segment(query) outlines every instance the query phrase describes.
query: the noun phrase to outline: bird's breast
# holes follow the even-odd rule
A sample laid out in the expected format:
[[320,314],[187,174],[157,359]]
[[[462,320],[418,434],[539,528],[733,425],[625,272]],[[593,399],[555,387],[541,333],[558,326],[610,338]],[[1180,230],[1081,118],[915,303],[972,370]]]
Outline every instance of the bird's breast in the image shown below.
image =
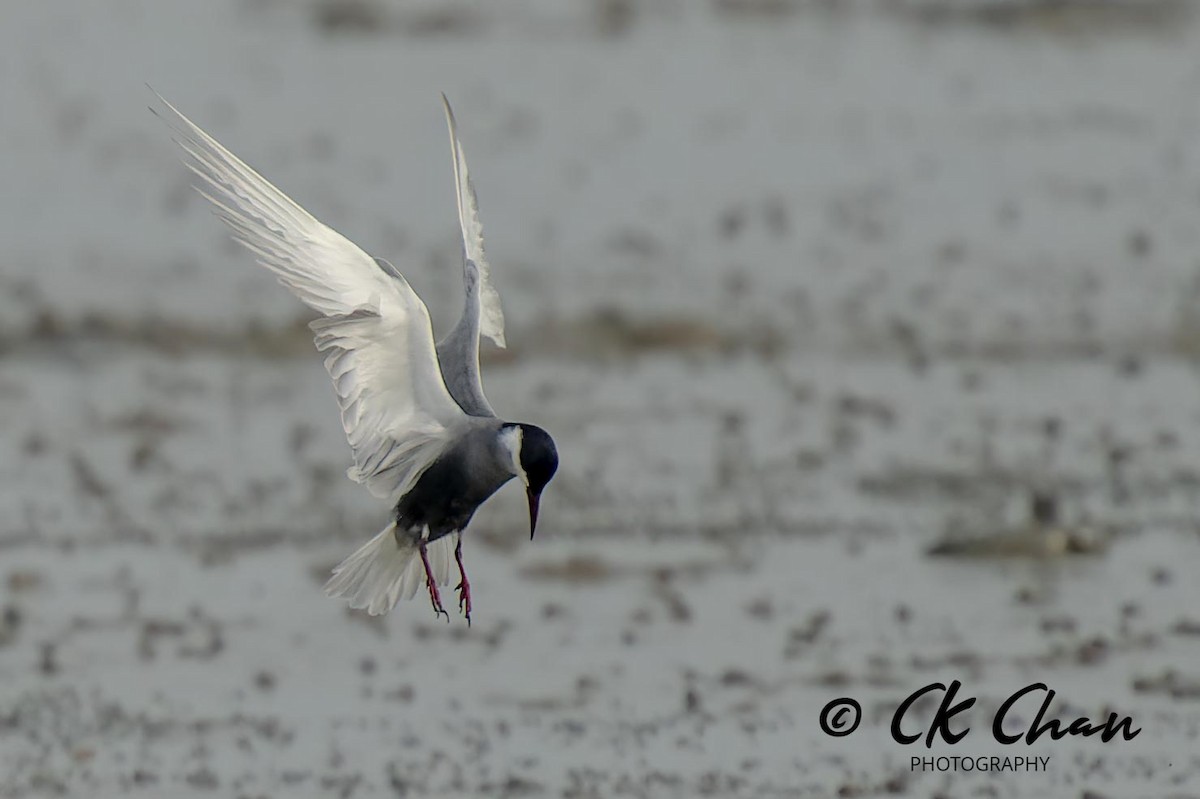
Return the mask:
[[415,485],[398,503],[395,510],[398,527],[409,529],[422,529],[428,525],[431,540],[465,528],[479,506],[513,476],[495,470],[471,468],[471,459],[456,457],[453,453],[437,461],[419,477]]

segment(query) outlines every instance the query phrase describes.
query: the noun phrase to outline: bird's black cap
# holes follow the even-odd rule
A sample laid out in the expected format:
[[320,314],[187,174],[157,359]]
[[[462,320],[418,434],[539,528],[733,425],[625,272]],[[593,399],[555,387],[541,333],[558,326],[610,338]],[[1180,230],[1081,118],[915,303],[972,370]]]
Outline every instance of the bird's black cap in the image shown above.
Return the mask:
[[526,475],[530,489],[539,494],[550,481],[558,468],[558,454],[553,440],[546,431],[533,425],[521,424],[522,435],[520,455],[520,464]]
[[519,459],[528,483],[527,489],[532,539],[535,533],[541,493],[554,475],[558,466],[558,454],[553,440],[547,432],[535,425],[519,424],[522,433]]

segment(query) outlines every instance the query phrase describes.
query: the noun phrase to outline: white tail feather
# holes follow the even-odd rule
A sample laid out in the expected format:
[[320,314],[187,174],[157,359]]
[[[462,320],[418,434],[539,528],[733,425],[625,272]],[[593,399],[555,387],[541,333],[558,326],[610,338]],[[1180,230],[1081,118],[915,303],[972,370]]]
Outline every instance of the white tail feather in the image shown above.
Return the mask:
[[[396,526],[394,522],[357,550],[336,567],[324,587],[326,596],[346,598],[353,609],[366,609],[370,615],[381,615],[393,608],[401,598],[412,599],[425,584],[425,575],[415,540],[401,543],[395,534]],[[459,535],[455,533],[435,540],[427,545],[426,550],[433,576],[439,585],[446,585],[450,582],[452,562]]]

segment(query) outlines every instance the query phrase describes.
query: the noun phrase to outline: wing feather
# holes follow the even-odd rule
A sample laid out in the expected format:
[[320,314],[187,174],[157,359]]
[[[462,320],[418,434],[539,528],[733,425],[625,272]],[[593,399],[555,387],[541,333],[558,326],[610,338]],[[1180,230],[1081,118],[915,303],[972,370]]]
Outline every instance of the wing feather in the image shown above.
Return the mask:
[[456,121],[448,100],[443,93],[442,97],[450,136],[454,169],[457,203],[464,248],[464,281],[468,263],[474,263],[479,273],[479,301],[474,312],[479,316],[478,333],[491,339],[498,347],[505,348],[504,318],[499,295],[491,281],[490,268],[485,256],[482,227],[479,217],[478,204],[474,188],[469,176],[464,152],[457,134]]
[[502,348],[506,345],[503,332],[504,320],[498,295],[490,280],[490,271],[483,248],[482,226],[479,221],[476,196],[468,174],[464,153],[457,134],[455,118],[447,98],[442,94],[452,151],[457,203],[463,239],[463,262],[464,306],[459,322],[437,345],[437,354],[444,381],[453,398],[467,414],[479,417],[495,417],[494,412],[483,391],[479,360],[480,338],[486,335]]
[[311,215],[159,96],[160,103],[168,110],[175,141],[190,158],[185,165],[203,181],[198,190],[212,204],[217,215],[232,229],[235,238],[258,256],[258,262],[273,272],[299,299],[324,315],[346,314],[371,303],[373,297],[408,288],[404,282],[385,274],[365,252]]
[[463,314],[455,328],[437,345],[437,353],[443,379],[453,398],[467,414],[479,417],[496,417],[483,391],[479,362],[479,274],[474,262],[467,260],[465,267],[465,306]]
[[241,242],[301,300],[327,317],[312,323],[317,349],[325,354],[324,364],[331,377],[355,463],[348,475],[378,496],[399,499],[443,450],[466,415],[448,392],[440,370],[427,308],[394,266],[383,267],[353,243],[316,219],[159,96],[169,114],[176,141],[192,160],[187,164],[203,183],[198,189]]
[[[410,489],[416,478],[439,456],[454,433],[454,422],[463,416],[438,378],[435,386],[406,379],[412,362],[429,356],[422,351],[431,346],[432,334],[414,335],[413,326],[403,320],[404,315],[361,308],[350,314],[312,321],[317,350],[325,354],[325,366],[333,382],[342,416],[343,428],[354,455],[355,464],[348,472],[350,478],[365,485],[374,496],[396,500]],[[436,404],[453,406],[441,418],[424,410]],[[428,390],[434,388],[439,396],[425,396]]]

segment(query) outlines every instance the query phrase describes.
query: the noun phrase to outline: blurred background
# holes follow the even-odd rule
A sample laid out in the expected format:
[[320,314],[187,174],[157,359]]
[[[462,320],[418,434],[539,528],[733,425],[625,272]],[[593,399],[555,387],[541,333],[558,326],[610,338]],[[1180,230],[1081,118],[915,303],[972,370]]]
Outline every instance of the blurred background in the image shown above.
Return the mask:
[[[330,797],[409,796],[1200,796],[1200,591],[1192,580],[1200,561],[1200,12],[1185,0],[523,0],[211,0],[202,3],[58,0],[6,5],[0,15],[0,140],[0,728],[0,796]],[[544,497],[539,538],[529,543],[521,491],[505,489],[481,510],[464,540],[476,603],[473,627],[436,620],[422,597],[374,620],[321,596],[328,569],[384,525],[389,510],[343,477],[350,455],[306,324],[312,316],[233,243],[190,184],[147,83],[322,220],[406,273],[444,332],[460,308],[459,238],[440,90],[454,102],[508,323],[510,349],[484,351],[486,391],[501,416],[541,424],[557,438],[563,466]],[[989,737],[990,715],[1011,692],[1033,681],[1058,689],[1051,716],[1129,715],[1143,732],[1130,744],[1077,738],[1004,748]],[[902,747],[887,734],[892,710],[917,688],[957,679],[977,701],[970,736],[956,746]],[[911,755],[1050,755],[1047,773],[911,773]],[[823,704],[845,694],[863,703],[864,723],[852,737],[828,738],[816,724]],[[1038,711],[1030,702],[1011,715],[1014,730]]]

